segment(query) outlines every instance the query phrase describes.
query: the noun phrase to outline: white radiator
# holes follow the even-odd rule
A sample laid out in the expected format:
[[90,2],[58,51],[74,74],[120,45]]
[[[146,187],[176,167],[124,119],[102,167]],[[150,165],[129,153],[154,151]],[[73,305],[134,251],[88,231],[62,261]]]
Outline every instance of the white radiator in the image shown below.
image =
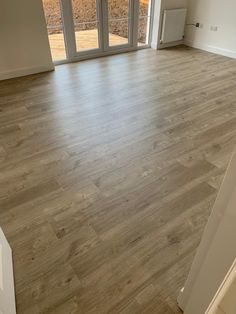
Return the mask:
[[185,23],[186,19],[187,9],[174,9],[170,10],[164,10],[163,23],[162,28],[161,43],[169,43],[177,41],[183,40],[184,34]]

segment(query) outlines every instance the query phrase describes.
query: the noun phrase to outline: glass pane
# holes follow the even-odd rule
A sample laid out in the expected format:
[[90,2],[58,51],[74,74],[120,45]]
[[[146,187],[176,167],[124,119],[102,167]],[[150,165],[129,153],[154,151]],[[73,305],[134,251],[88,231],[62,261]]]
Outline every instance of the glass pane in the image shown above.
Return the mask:
[[108,0],[108,15],[109,37],[109,46],[121,45],[130,43],[129,42],[129,18],[130,14],[129,9],[129,0]]
[[149,14],[149,6],[151,1],[149,0],[139,0],[139,9],[140,7],[139,14],[141,16],[148,16]]
[[99,25],[97,19],[97,13],[96,0],[88,0],[84,1],[78,0],[72,0],[73,15],[75,30],[76,43],[77,51],[89,50],[99,48],[98,27]]
[[129,18],[129,0],[108,0],[108,15],[109,19]]
[[126,44],[128,44],[128,19],[123,19],[125,20],[115,20],[109,21],[109,45],[112,46]]
[[150,20],[150,16],[151,0],[139,0],[139,15],[138,34],[138,45],[140,46],[148,44],[149,38],[149,32]]
[[95,49],[99,48],[98,30],[98,26],[96,22],[92,22],[90,23],[85,23],[80,25],[76,25],[75,28],[76,46],[78,51],[86,50]]
[[53,61],[57,61],[64,60],[67,58],[66,54],[64,38],[64,34],[63,29],[58,27],[59,28],[53,28],[53,30],[49,30],[49,40],[51,51]]
[[65,60],[67,58],[66,53],[64,35],[64,29],[61,12],[60,1],[58,0],[43,0],[43,4],[46,21],[47,25],[49,41],[51,50],[52,57],[53,61]]
[[141,17],[143,18],[139,18],[138,33],[138,46],[148,44],[148,31],[149,17]]

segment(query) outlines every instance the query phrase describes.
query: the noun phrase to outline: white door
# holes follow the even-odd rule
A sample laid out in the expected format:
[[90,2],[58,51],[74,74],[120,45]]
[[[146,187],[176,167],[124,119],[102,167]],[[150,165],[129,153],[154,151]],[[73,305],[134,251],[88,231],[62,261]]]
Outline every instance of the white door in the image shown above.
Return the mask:
[[15,303],[14,282],[13,275],[12,258],[12,254],[11,249],[2,231],[2,229],[0,229],[0,314],[15,314],[16,312]]
[[122,52],[129,51],[150,46],[150,42],[151,34],[150,30],[152,11],[153,13],[154,0],[88,0],[84,1],[76,0],[43,0],[44,8],[48,30],[49,39],[53,60],[56,63],[67,60],[72,61],[94,57],[112,54],[116,52]]
[[[78,4],[78,0],[71,0],[72,8],[72,14],[74,29],[74,35],[75,42],[70,46],[74,48],[74,57],[83,57],[97,55],[111,51],[119,51],[129,49],[137,46],[137,39],[135,36],[134,30],[135,16],[137,17],[138,13],[138,7],[139,1],[135,0],[89,0],[87,4],[81,2],[79,7]],[[64,19],[68,25],[70,21]],[[66,3],[68,7],[68,1]]]
[[205,314],[220,288],[235,260],[236,256],[236,152],[231,161],[222,185],[213,208],[210,218],[206,227],[189,275],[184,288],[181,292],[178,299],[180,307],[184,310],[184,314]]
[[123,0],[122,5],[119,0],[103,0],[103,4],[104,36],[104,50],[106,51],[132,47],[136,46],[136,40],[134,40],[134,18],[138,12],[134,12],[139,8],[134,5],[138,1],[130,0]]

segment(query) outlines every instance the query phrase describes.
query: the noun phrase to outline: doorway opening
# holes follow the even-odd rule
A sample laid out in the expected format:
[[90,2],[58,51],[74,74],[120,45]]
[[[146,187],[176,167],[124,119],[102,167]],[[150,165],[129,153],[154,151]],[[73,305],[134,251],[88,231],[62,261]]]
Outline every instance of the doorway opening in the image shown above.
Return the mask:
[[128,51],[148,47],[150,47],[150,33],[152,16],[153,0],[42,0],[45,14],[51,51],[54,63],[68,62],[120,52]]

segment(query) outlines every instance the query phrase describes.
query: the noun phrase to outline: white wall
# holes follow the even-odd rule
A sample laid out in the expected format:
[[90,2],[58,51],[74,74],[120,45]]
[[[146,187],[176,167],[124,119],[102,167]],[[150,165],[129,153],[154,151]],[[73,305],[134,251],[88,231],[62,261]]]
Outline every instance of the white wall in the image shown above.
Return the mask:
[[[154,15],[153,27],[152,42],[151,44],[152,48],[156,49],[160,49],[165,47],[168,45],[164,45],[160,43],[161,31],[162,23],[162,19],[164,11],[164,10],[169,9],[187,8],[187,0],[155,0]],[[175,45],[177,43],[171,43],[171,45]]]
[[51,57],[43,9],[41,0],[1,0],[0,11],[0,79],[5,79],[13,77],[35,73],[50,70],[54,68]]
[[[197,48],[203,49],[236,58],[236,0],[188,0],[188,17],[187,19],[188,23],[194,23],[199,22],[203,24],[203,28],[197,28],[189,26],[186,29],[186,34],[185,39],[187,44]],[[211,31],[210,26],[218,26],[218,31]]]
[[187,6],[187,0],[164,0],[163,3],[163,9],[169,9],[184,8]]

